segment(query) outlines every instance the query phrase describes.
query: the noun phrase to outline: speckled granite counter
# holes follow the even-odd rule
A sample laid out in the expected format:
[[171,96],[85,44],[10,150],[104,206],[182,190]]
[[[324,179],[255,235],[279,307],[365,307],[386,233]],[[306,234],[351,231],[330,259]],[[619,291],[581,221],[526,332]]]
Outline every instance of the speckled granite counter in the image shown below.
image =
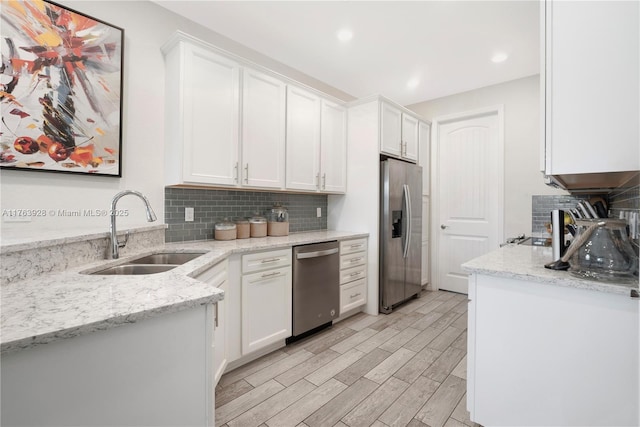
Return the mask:
[[[281,248],[330,240],[343,240],[368,236],[368,234],[333,231],[319,231],[292,234],[285,237],[270,237],[228,241],[203,241],[160,245],[134,255],[129,255],[118,260],[104,260],[90,263],[58,273],[44,274],[24,280],[3,284],[1,288],[0,349],[2,353],[24,349],[62,339],[77,336],[208,303],[213,303],[223,298],[223,291],[193,278],[233,254]],[[202,256],[167,272],[149,275],[121,276],[88,275],[82,273],[95,271],[126,262],[128,258],[141,256],[161,251],[206,252]]]
[[632,290],[638,290],[638,283],[633,284],[615,283],[588,280],[575,277],[567,271],[556,271],[544,268],[544,264],[552,262],[552,249],[548,247],[540,247],[521,245],[508,245],[467,262],[462,265],[463,270],[467,272],[537,282],[543,284],[577,288],[625,295],[629,295]]

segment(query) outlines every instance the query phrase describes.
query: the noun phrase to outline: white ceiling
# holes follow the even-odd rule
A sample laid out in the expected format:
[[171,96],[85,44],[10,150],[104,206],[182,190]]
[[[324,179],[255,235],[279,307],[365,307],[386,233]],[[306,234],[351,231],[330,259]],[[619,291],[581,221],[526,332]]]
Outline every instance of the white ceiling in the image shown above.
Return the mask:
[[[158,0],[158,4],[227,37],[358,98],[373,94],[382,94],[403,105],[407,105],[539,73],[539,1],[251,1]],[[343,44],[335,35],[342,27],[350,27],[354,35],[351,41]],[[490,61],[494,53],[501,51],[510,55],[505,62],[497,64]],[[406,86],[411,78],[419,78],[420,84],[413,90]]]

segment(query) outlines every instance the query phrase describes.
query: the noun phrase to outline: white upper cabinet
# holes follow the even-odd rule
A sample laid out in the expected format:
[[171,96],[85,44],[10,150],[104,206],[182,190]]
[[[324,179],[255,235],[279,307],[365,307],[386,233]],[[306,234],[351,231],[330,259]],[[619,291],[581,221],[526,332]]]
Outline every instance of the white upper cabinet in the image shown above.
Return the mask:
[[166,183],[170,185],[183,183],[235,185],[237,179],[236,166],[238,161],[239,87],[240,66],[235,62],[214,53],[198,45],[182,40],[168,44],[165,48],[167,73],[166,82],[167,105],[166,110]]
[[321,179],[321,192],[342,193],[346,192],[347,139],[346,138],[346,108],[341,105],[323,99],[321,109],[321,157],[320,161]]
[[383,101],[380,108],[381,119],[380,128],[381,135],[380,146],[381,153],[400,158],[403,151],[402,134],[402,112],[397,108]]
[[401,109],[383,100],[380,107],[380,152],[390,156],[416,162],[418,159],[418,126],[419,120],[415,117],[402,111]]
[[286,147],[287,163],[286,185],[288,189],[325,192],[330,193],[344,193],[346,189],[346,109],[340,105],[322,98],[310,92],[294,86],[287,86],[287,142]]
[[242,136],[242,185],[267,188],[283,188],[285,184],[285,126],[286,86],[284,82],[260,72],[245,67],[243,71]]
[[194,185],[255,188],[264,189],[286,189],[343,194],[346,190],[346,108],[317,92],[297,87],[292,81],[181,32],[177,32],[162,48],[165,57],[167,106],[166,111],[165,168],[166,185]]
[[292,189],[316,191],[320,184],[320,109],[321,101],[318,96],[302,89],[292,86],[287,86],[287,131],[286,135],[287,141],[286,151],[287,155],[287,161],[286,188]]
[[419,129],[419,120],[412,116],[403,113],[402,118],[402,144],[404,148],[402,155],[402,157],[410,160],[417,161],[418,159]]
[[636,1],[625,2],[603,1],[599,2],[545,1],[543,5],[541,30],[543,42],[542,92],[545,96],[543,105],[545,129],[544,130],[542,168],[546,175],[563,175],[631,171],[640,170],[639,100],[640,16],[640,4]]

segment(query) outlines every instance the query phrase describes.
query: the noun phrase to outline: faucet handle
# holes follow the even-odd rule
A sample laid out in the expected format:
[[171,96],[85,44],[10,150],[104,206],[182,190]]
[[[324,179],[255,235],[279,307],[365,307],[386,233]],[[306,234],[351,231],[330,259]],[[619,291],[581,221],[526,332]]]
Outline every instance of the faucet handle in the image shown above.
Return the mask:
[[129,229],[125,234],[124,242],[122,242],[118,241],[118,248],[124,248],[126,245],[127,244],[130,233]]

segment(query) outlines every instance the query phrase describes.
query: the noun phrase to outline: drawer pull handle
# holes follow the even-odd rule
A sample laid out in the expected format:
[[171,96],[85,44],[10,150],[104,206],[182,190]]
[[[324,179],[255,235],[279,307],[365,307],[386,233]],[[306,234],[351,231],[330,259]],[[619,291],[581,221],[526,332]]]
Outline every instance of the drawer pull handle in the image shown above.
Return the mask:
[[358,262],[360,261],[364,258],[361,257],[357,257],[359,258],[354,258],[349,261],[352,263]]
[[360,271],[352,273],[351,272],[350,277],[352,277],[357,276],[363,273],[361,272],[363,271]]
[[272,277],[282,274],[279,272],[273,272],[271,273],[266,273],[261,275],[262,278]]
[[352,249],[358,248],[362,246],[361,244],[354,244],[350,245],[350,248],[354,248]]
[[268,258],[270,259],[265,259],[261,261],[262,264],[266,263],[270,263],[279,261],[282,259],[278,258]]
[[351,300],[352,299],[361,295],[361,293],[357,293],[355,294],[350,296]]

